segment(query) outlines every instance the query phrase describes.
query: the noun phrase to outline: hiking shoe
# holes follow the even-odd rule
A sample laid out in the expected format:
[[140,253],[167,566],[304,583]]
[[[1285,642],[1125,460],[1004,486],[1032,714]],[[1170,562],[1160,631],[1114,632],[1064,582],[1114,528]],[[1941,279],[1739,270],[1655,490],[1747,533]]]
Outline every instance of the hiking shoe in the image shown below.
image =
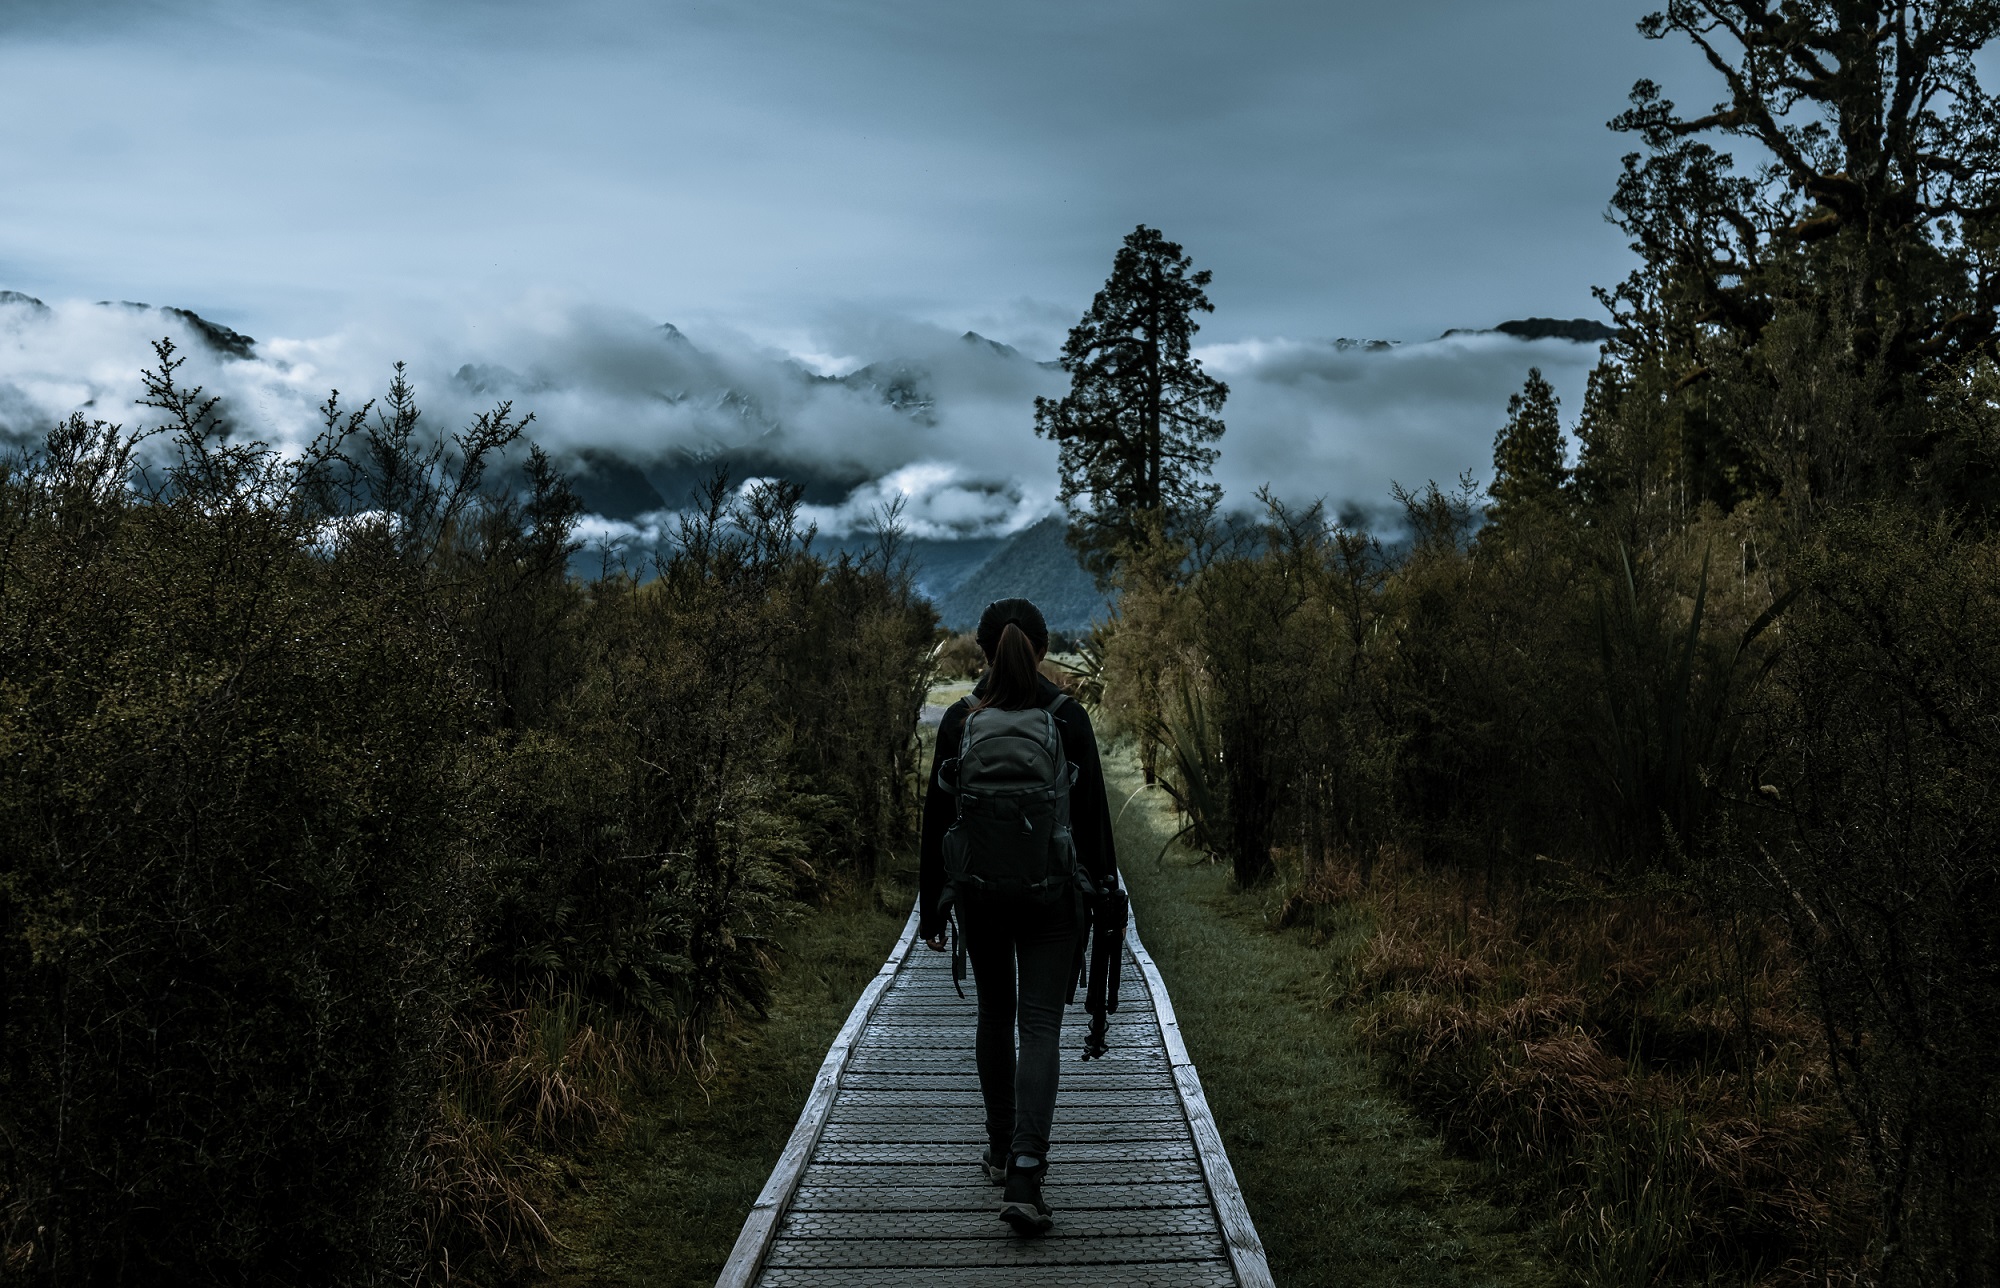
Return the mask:
[[1022,1154],[1014,1158],[1007,1172],[1002,1206],[998,1215],[1022,1234],[1042,1234],[1053,1226],[1051,1210],[1043,1199],[1041,1189],[1046,1170],[1046,1162]]
[[1007,1177],[1007,1162],[1006,1151],[1001,1148],[989,1147],[982,1157],[981,1164],[985,1175],[990,1182],[996,1184],[1005,1184]]

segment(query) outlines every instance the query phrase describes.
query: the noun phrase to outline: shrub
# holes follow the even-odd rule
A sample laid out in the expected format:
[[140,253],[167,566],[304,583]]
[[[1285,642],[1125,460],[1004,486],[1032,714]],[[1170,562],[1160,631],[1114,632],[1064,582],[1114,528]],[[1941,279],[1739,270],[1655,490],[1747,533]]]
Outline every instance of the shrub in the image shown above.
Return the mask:
[[935,664],[939,678],[957,680],[976,679],[984,672],[986,661],[971,632],[959,632],[946,638],[938,645]]
[[935,622],[898,564],[893,531],[867,560],[818,558],[791,486],[711,484],[644,581],[620,572],[583,585],[567,576],[577,501],[504,404],[449,439],[429,434],[400,367],[379,410],[325,406],[325,433],[296,456],[231,436],[220,405],[174,383],[179,361],[165,344],[147,386],[166,438],[72,418],[35,454],[0,464],[0,1161],[0,1265],[22,1282],[343,1282],[505,1276],[531,1262],[545,1233],[538,1212],[580,1148],[618,1124],[630,1080],[662,1062],[698,1060],[715,1018],[763,1005],[773,930],[835,870],[862,871],[909,839],[914,738]]
[[1813,982],[1812,994],[1837,1088],[1859,1127],[1865,1157],[1877,1181],[1880,1254],[1887,1277],[1909,1283],[1983,1283],[2000,1270],[2000,951],[2000,715],[1993,684],[2000,671],[2000,548],[1946,520],[1882,505],[1832,517],[1796,565],[1806,592],[1787,621],[1774,698],[1758,714],[1758,758],[1745,784],[1729,852],[1767,884]]
[[73,418],[0,482],[0,738],[9,765],[0,786],[0,978],[6,991],[0,1097],[9,1256],[21,1278],[33,1281],[358,1281],[403,1259],[415,1150],[434,1102],[439,1048],[458,999],[473,920],[464,822],[474,691],[454,664],[452,630],[385,518],[351,518],[329,538],[330,513],[312,497],[338,463],[328,438],[297,459],[222,438],[214,406],[173,387],[175,361],[163,346],[152,397],[170,415],[171,453],[148,491],[127,488],[140,436]]

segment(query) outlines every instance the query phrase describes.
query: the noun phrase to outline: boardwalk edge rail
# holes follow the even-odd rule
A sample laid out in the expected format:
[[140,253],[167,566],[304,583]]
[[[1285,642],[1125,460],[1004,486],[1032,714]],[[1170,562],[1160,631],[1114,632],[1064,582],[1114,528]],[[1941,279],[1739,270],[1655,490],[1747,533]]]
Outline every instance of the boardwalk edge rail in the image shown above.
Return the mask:
[[1152,999],[1174,1079],[1195,1143],[1200,1165],[1223,1232],[1228,1259],[1242,1288],[1275,1288],[1263,1246],[1254,1227],[1193,1061],[1188,1055],[1168,991],[1154,961],[1139,938],[1136,914],[1128,924],[1127,943],[1143,974]]
[[881,968],[860,996],[829,1049],[814,1082],[813,1088],[782,1154],[752,1208],[717,1282],[717,1288],[752,1288],[775,1236],[780,1222],[823,1131],[853,1047],[914,944],[920,914],[914,905],[899,939]]

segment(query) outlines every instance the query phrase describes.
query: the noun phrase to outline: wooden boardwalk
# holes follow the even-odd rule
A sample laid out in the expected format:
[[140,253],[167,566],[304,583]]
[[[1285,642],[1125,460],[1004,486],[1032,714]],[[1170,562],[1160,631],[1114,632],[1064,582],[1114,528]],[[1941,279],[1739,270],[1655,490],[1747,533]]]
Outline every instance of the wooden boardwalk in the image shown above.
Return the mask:
[[1059,1285],[1262,1288],[1272,1280],[1159,975],[1134,931],[1129,935],[1120,1010],[1111,1020],[1109,1056],[1086,1063],[1079,1056],[1086,1019],[1080,1005],[1065,1014],[1062,1072],[1045,1197],[1055,1212],[1056,1228],[1041,1237],[1022,1237],[997,1218],[1001,1189],[984,1179],[978,1161],[986,1142],[973,1058],[974,1004],[970,979],[962,1000],[951,987],[949,955],[914,946],[914,912],[895,950],[859,1001],[829,1052],[791,1140],[745,1225],[717,1288],[861,1288],[868,1285],[943,1284],[954,1288]]

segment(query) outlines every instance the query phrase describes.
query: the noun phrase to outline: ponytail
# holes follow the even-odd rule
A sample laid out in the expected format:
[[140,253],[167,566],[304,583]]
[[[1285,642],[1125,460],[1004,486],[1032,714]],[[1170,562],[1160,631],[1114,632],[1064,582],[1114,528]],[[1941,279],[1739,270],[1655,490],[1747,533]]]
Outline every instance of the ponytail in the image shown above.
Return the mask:
[[1049,635],[1044,614],[1031,602],[1022,598],[1007,598],[988,604],[981,616],[974,636],[988,663],[982,698],[977,709],[992,707],[1007,710],[1020,710],[1040,705],[1039,659],[1048,649]]
[[986,693],[975,710],[992,707],[1004,710],[1021,710],[1040,705],[1040,676],[1036,649],[1018,624],[1007,622],[992,653],[986,677]]

